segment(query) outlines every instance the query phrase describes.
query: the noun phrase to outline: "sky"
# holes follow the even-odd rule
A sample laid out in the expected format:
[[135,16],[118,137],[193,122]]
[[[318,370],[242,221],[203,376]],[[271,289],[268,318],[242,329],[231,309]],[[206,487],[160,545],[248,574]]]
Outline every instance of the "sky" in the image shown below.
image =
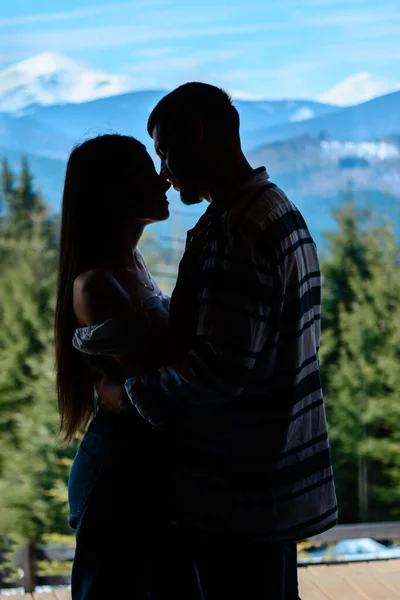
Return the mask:
[[130,75],[134,89],[170,89],[186,81],[195,80],[205,81],[219,85],[241,98],[322,98],[325,92],[343,80],[361,73],[368,73],[379,82],[400,82],[400,0],[139,0],[128,2],[100,0],[0,0],[0,70],[42,52],[57,52],[109,73]]

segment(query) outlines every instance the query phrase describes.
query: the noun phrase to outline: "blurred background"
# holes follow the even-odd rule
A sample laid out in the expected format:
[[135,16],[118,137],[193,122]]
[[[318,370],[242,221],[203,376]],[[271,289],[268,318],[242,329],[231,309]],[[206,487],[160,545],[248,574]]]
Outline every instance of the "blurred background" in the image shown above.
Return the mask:
[[[200,80],[226,88],[232,95],[241,117],[242,144],[254,168],[263,164],[304,214],[320,251],[324,281],[321,362],[342,523],[400,520],[400,268],[399,264],[400,204],[400,16],[398,0],[293,0],[257,1],[141,0],[131,2],[23,0],[2,0],[0,8],[0,157],[2,161],[0,195],[0,558],[5,564],[16,546],[29,542],[74,542],[67,524],[66,483],[76,444],[66,448],[60,444],[54,382],[52,334],[60,205],[66,161],[74,144],[97,134],[116,131],[140,138],[157,161],[145,127],[149,112],[167,91],[186,81]],[[142,249],[156,278],[167,292],[172,291],[186,233],[204,211],[204,204],[186,208],[171,191],[171,219],[148,230]],[[0,589],[7,575],[5,566],[0,579]]]

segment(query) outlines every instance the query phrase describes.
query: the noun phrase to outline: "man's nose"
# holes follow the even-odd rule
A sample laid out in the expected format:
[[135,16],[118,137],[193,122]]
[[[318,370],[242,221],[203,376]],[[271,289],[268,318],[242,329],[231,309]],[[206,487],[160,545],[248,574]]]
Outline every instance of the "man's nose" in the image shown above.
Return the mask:
[[170,189],[171,185],[170,181],[167,181],[169,180],[163,178],[163,186],[165,191],[166,191]]
[[165,160],[162,160],[160,170],[160,175],[165,179],[169,179],[171,176],[171,174],[168,168]]

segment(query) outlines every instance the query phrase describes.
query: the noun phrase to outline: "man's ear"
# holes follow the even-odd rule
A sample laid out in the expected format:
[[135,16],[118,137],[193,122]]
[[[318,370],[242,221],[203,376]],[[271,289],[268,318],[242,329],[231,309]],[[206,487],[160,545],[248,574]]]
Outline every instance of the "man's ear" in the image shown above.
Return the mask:
[[188,140],[191,146],[197,147],[201,145],[203,141],[204,137],[204,127],[203,123],[201,119],[197,117],[195,117],[188,127],[187,132]]

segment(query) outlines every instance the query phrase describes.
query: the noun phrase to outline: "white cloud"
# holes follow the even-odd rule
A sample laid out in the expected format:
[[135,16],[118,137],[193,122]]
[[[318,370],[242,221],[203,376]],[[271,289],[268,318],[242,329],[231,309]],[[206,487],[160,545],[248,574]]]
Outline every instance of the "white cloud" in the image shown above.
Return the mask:
[[261,96],[250,93],[243,90],[237,89],[229,89],[227,90],[234,100],[263,100],[263,97]]
[[148,48],[144,49],[137,49],[131,52],[131,56],[137,58],[135,57],[142,58],[164,58],[165,56],[169,56],[175,52],[175,48]]
[[[344,44],[352,42],[355,49],[364,42],[368,44],[379,40],[383,43],[391,37],[400,36],[400,13],[395,5],[391,6],[387,3],[381,6],[367,7],[353,7],[349,4],[346,9],[338,10],[313,11],[295,10],[291,12],[292,24],[305,30],[317,28],[322,30],[331,28],[330,36],[335,29],[340,37],[337,37],[336,51],[341,58],[345,54],[342,50]],[[321,43],[321,53],[326,53],[326,47]],[[392,45],[396,45],[396,41],[392,39]]]
[[139,73],[160,72],[160,75],[164,75],[169,71],[190,71],[210,63],[214,66],[219,62],[229,60],[237,56],[237,51],[226,50],[214,51],[201,51],[188,54],[183,56],[179,55],[172,55],[172,51],[160,51],[155,54],[153,59],[150,52],[150,60],[145,60],[129,65],[125,65],[125,71],[131,73]]
[[[393,36],[400,36],[400,20],[392,20],[394,21],[382,22],[372,22],[368,24],[364,24],[359,27],[353,27],[349,32],[349,38],[356,41],[359,40],[368,40],[369,44],[373,40],[382,41],[387,40]],[[392,46],[398,47],[398,44],[394,44],[392,39]]]
[[194,56],[170,57],[164,57],[166,58],[160,57],[159,59],[143,61],[133,65],[128,66],[124,69],[130,73],[141,72],[155,72],[171,70],[189,70],[198,67],[202,62],[200,58]]
[[336,12],[319,15],[303,17],[302,23],[307,26],[313,26],[320,27],[336,25],[347,26],[356,24],[375,23],[373,24],[385,22],[389,24],[400,20],[400,15],[398,11],[391,13],[384,10],[375,10],[371,11],[361,10],[354,11],[345,10]]
[[97,28],[78,28],[48,31],[27,32],[22,35],[3,35],[0,39],[0,45],[20,48],[25,47],[34,52],[46,51],[50,48],[54,52],[63,52],[101,48],[118,47],[137,44],[149,41],[165,40],[188,39],[195,37],[209,37],[237,35],[266,31],[276,25],[268,24],[242,25],[213,25],[202,27],[162,27],[157,28],[153,26],[116,26]]
[[132,2],[127,2],[103,4],[95,7],[84,7],[69,11],[62,11],[29,15],[24,15],[0,19],[0,27],[9,27],[29,24],[57,22],[95,16],[112,11],[119,10],[126,8],[136,8],[144,7],[161,6],[165,5],[166,0],[137,0]]
[[311,74],[311,79],[315,79],[315,73],[320,69],[325,67],[325,62],[321,59],[314,59],[310,60],[301,60],[289,62],[283,66],[252,69],[239,69],[227,71],[213,72],[211,77],[229,89],[244,89],[251,94],[259,98],[281,100],[285,98],[310,99],[315,96],[316,90],[311,89],[309,83]]
[[[358,70],[360,64],[368,65],[368,69],[372,69],[372,65],[377,72],[383,65],[387,65],[389,61],[397,61],[400,56],[400,50],[393,44],[393,40],[389,39],[385,36],[381,39],[357,39],[355,32],[352,36],[350,33],[347,37],[341,36],[340,42],[323,46],[319,54],[320,58],[320,63],[319,67],[325,70],[335,66],[348,71],[352,64],[356,65],[354,71]],[[394,68],[398,71],[398,64]],[[318,77],[318,72],[315,76]]]
[[290,62],[283,66],[252,69],[238,69],[233,71],[229,71],[218,75],[227,81],[254,80],[266,80],[266,82],[270,79],[286,80],[295,78],[311,72],[325,64],[322,59],[314,59],[312,60],[296,61]]
[[400,81],[391,81],[381,78],[375,77],[371,74],[366,72],[362,72],[354,75],[337,84],[319,96],[320,101],[344,106],[357,104],[388,93],[400,90]]
[[12,51],[8,51],[0,52],[0,68],[5,68],[11,64],[15,63],[26,58],[26,52],[24,51],[21,52],[16,49]]
[[[303,0],[301,5],[303,10],[307,7],[316,8],[321,8],[326,7],[328,8],[333,7],[337,8],[338,5],[342,4],[347,6],[354,5],[365,4],[365,0]],[[280,0],[280,7],[292,7],[299,8],[299,0]]]

